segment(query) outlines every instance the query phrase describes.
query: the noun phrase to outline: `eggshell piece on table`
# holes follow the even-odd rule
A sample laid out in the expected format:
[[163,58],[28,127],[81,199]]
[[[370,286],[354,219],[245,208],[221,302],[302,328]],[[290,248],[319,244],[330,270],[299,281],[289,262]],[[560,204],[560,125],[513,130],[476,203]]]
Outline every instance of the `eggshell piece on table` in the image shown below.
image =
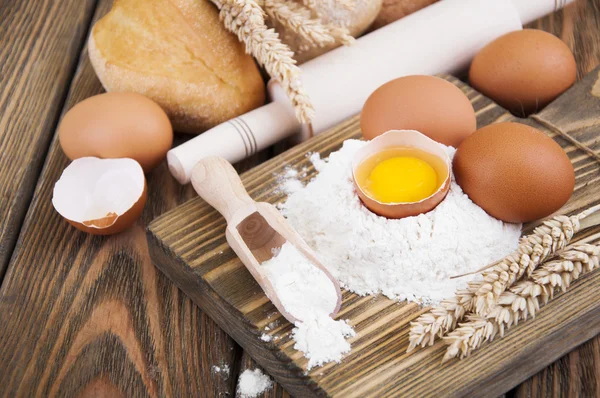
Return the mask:
[[575,177],[573,166],[565,152],[554,140],[535,128],[517,123],[497,123],[485,127],[477,131],[463,142],[456,152],[453,163],[453,169],[456,181],[471,200],[493,217],[507,222],[518,223],[528,222],[544,218],[559,210],[570,198],[574,189]]
[[450,146],[457,147],[462,141],[476,130],[476,117],[472,104],[463,92],[453,84],[443,79],[434,76],[414,75],[400,78],[390,81],[381,86],[372,93],[364,104],[360,117],[360,125],[364,138],[369,140],[390,130],[415,130],[440,143]]
[[85,232],[97,235],[106,235],[118,233],[131,226],[141,216],[147,197],[147,189],[146,182],[142,168],[137,162],[131,159],[101,159],[93,157],[85,157],[74,160],[64,171],[54,187],[52,202],[57,212],[76,228]]
[[77,104],[66,113],[59,126],[59,138],[61,147],[68,158],[72,160],[84,157],[115,158],[130,158],[136,160],[147,173],[158,165],[171,147],[173,140],[173,132],[171,124],[166,114],[155,102],[140,94],[112,92],[93,96]]
[[574,84],[577,72],[575,59],[569,47],[557,37],[547,32],[533,29],[527,29],[506,34],[496,39],[486,46],[475,56],[470,69],[469,76],[470,84],[476,89],[516,115],[523,117],[539,111]]
[[[353,181],[358,195],[362,202],[369,210],[378,215],[392,219],[396,219],[418,215],[432,210],[443,201],[449,191],[452,171],[450,159],[442,146],[420,132],[412,130],[393,130],[380,135],[356,152],[352,162]],[[358,181],[358,170],[363,162],[382,151],[395,148],[413,148],[421,150],[438,158],[443,166],[443,170],[436,170],[439,180],[439,185],[433,194],[422,200],[410,203],[384,203],[370,196]]]

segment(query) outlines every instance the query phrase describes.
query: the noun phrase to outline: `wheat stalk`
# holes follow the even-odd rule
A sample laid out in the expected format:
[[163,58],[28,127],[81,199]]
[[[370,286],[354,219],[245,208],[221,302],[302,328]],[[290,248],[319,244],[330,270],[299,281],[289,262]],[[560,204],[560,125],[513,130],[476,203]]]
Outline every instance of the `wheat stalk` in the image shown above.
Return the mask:
[[246,52],[252,54],[260,64],[264,66],[268,74],[280,83],[294,106],[297,118],[303,123],[310,123],[314,116],[314,110],[300,80],[300,70],[296,65],[292,52],[289,47],[281,42],[277,33],[272,29],[268,29],[265,23],[265,15],[263,9],[253,0],[212,0],[220,10],[220,17],[227,29],[237,35],[238,39],[245,45]]
[[348,10],[353,10],[355,6],[356,0],[302,0],[302,3],[308,8],[320,16],[318,10],[320,9],[319,4],[326,3],[326,8],[330,8],[332,5],[332,3],[337,1],[338,4],[341,5]]
[[560,216],[546,222],[535,230],[533,234],[522,238],[518,250],[482,273],[484,280],[468,282],[469,290],[473,293],[475,302],[475,312],[480,315],[485,315],[493,309],[499,296],[509,287],[522,277],[526,271],[530,272],[550,256],[566,246],[572,238],[575,232],[579,230],[579,222],[577,217]]
[[347,28],[343,26],[328,25],[329,32],[335,40],[346,46],[354,44],[356,40],[349,32]]
[[559,289],[565,292],[573,281],[577,279],[585,272],[589,272],[599,267],[600,259],[600,246],[585,244],[571,247],[559,252],[556,260],[545,262],[537,269],[532,272],[529,279],[520,281],[499,296],[496,306],[486,316],[471,314],[466,316],[467,322],[459,324],[459,327],[443,338],[448,347],[444,357],[444,361],[457,357],[463,358],[468,356],[473,351],[481,347],[484,342],[492,341],[496,335],[504,336],[506,330],[522,321],[535,316],[541,305],[545,305],[553,297],[555,290]]
[[512,254],[500,261],[477,271],[483,273],[483,280],[468,282],[468,288],[457,291],[454,298],[444,300],[438,305],[412,322],[409,334],[409,344],[407,353],[419,346],[423,347],[434,344],[435,340],[454,330],[461,320],[468,314],[472,312],[484,316],[493,309],[499,296],[519,278],[525,274],[530,275],[540,263],[567,245],[571,240],[574,234],[581,229],[581,221],[600,210],[600,206],[595,206],[572,217],[558,216],[551,220],[545,222],[531,234],[521,238],[519,248]]
[[301,38],[313,46],[322,47],[332,44],[336,41],[329,28],[321,23],[320,19],[313,19],[311,16],[311,10],[294,1],[278,0],[264,0],[264,8],[268,16],[272,19],[277,21],[287,28],[294,32]]
[[522,238],[517,251],[489,268],[482,272],[483,280],[469,282],[469,290],[475,295],[475,312],[480,315],[485,315],[491,311],[496,304],[498,297],[524,275],[531,276],[538,265],[570,243],[573,237],[581,228],[581,221],[598,210],[598,205],[574,216],[558,216],[546,221],[531,234]]
[[[300,77],[301,73],[293,58],[294,54],[288,46],[281,41],[277,32],[267,27],[265,19],[267,16],[296,34],[305,42],[300,46],[301,50],[307,50],[311,47],[323,47],[338,42],[347,45],[352,44],[355,40],[350,34],[346,27],[325,23],[319,19],[313,18],[313,14],[319,17],[317,10],[321,0],[303,0],[302,4],[291,0],[211,0],[219,9],[220,17],[226,29],[237,35],[238,39],[245,45],[246,52],[253,55],[259,64],[263,66],[271,77],[279,82],[293,105],[297,119],[303,123],[310,123],[314,117],[314,110],[311,102],[303,87]],[[336,0],[348,9],[353,9],[355,0]],[[332,7],[331,0],[326,7]]]
[[[281,41],[276,31],[267,27],[265,20],[267,16],[295,33],[307,43],[301,45],[301,49],[307,50],[311,47],[322,47],[338,42],[347,45],[352,44],[355,40],[344,26],[336,26],[332,24],[325,24],[320,20],[312,17],[313,13],[318,16],[317,9],[319,4],[319,0],[304,0],[301,4],[291,0],[211,0],[219,9],[219,15],[227,30],[237,35],[238,39],[245,45],[247,54],[252,54],[272,78],[278,81],[292,103],[298,120],[302,123],[311,123],[315,113],[311,102],[302,85],[300,70],[296,64],[293,51]],[[338,2],[349,9],[354,8],[354,0],[338,0]]]
[[411,327],[409,333],[409,345],[407,353],[419,346],[424,347],[428,345],[433,345],[436,339],[455,329],[458,321],[462,320],[465,315],[472,311],[472,296],[470,291],[464,289],[456,292],[455,297],[441,301],[440,306],[436,306],[426,313],[420,316],[415,322],[411,322]]
[[[337,41],[344,45],[350,45],[354,44],[356,40],[350,33],[345,23],[346,22],[339,22],[340,26],[333,24],[327,24],[327,27],[331,36]],[[328,3],[325,8],[330,10],[333,6],[333,3],[337,2],[340,5],[350,11],[354,10],[356,5],[356,0],[328,0]],[[313,0],[303,0],[304,5],[321,18],[324,17],[319,13],[317,5],[320,2]]]

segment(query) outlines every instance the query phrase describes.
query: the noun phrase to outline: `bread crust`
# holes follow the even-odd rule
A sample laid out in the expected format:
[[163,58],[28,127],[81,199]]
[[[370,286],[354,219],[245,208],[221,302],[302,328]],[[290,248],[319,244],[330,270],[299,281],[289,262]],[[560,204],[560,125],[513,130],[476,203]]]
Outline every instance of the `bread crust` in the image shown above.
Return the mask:
[[404,17],[436,2],[440,0],[383,0],[382,8],[380,12],[372,26],[372,30],[377,29]]

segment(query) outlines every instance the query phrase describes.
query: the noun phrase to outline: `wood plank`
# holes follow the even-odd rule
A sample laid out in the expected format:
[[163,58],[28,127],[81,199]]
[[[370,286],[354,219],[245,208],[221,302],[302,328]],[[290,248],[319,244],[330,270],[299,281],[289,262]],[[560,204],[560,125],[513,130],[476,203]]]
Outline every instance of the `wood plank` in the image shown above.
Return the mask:
[[[148,221],[194,196],[191,187],[182,187],[170,176],[165,162],[148,176],[149,198],[142,218],[135,227],[118,236],[98,237],[86,235],[69,226],[53,209],[51,203],[52,188],[68,161],[62,153],[55,135],[0,294],[0,396],[74,396],[78,395],[121,396],[205,396],[232,395],[235,385],[235,370],[241,354],[239,347],[204,313],[154,267],[148,253],[145,228]],[[64,109],[68,109],[81,100],[102,91],[84,49]],[[268,150],[238,166],[243,170],[271,156]],[[108,11],[112,0],[100,0],[95,19]],[[232,374],[214,371],[213,366],[229,365]]]
[[7,1],[0,3],[0,221],[0,282],[4,274],[16,241],[62,107],[97,0],[39,0],[35,1]]
[[600,379],[598,375],[600,371],[600,344],[597,336],[571,352],[520,385],[510,393],[509,397],[519,398],[554,397],[600,397]]
[[[577,61],[578,71],[578,80],[597,67],[600,63],[600,32],[597,28],[600,17],[600,3],[594,0],[578,0],[564,9],[532,23],[526,27],[530,28],[541,29],[552,33],[561,38],[572,50]],[[600,388],[596,387],[600,378],[600,366],[593,367],[593,372],[588,371],[577,373],[570,372],[574,369],[579,369],[587,364],[578,365],[576,361],[581,361],[581,358],[595,358],[600,356],[600,336],[596,336],[594,340],[582,345],[566,356],[513,390],[508,395],[539,397],[558,394],[563,392],[562,386],[572,378],[571,386],[577,386],[581,389],[583,396],[598,396],[598,393],[588,395],[587,391],[600,391]],[[547,385],[549,389],[531,389],[532,384],[539,385]],[[562,362],[570,360],[570,366],[565,366]],[[558,379],[557,383],[553,382],[553,378]],[[519,391],[523,388],[524,392]]]
[[[278,317],[274,308],[227,245],[223,236],[224,223],[221,217],[198,197],[154,221],[148,229],[152,255],[157,265],[243,346],[251,356],[293,394],[306,395],[357,396],[406,394],[420,396],[478,394],[500,394],[525,378],[600,331],[600,304],[594,300],[594,286],[600,283],[600,272],[589,277],[588,288],[575,288],[548,306],[535,321],[519,326],[506,338],[497,342],[468,361],[455,362],[441,369],[439,363],[444,350],[441,345],[413,354],[405,354],[409,322],[422,312],[416,304],[397,304],[384,298],[361,298],[346,292],[340,317],[350,319],[359,336],[352,340],[353,352],[339,365],[329,365],[306,373],[306,360],[295,350],[288,334],[293,326]],[[308,180],[315,174],[305,154],[317,150],[324,156],[339,148],[344,139],[359,136],[358,119],[355,117],[326,133],[294,148],[243,175],[244,184],[254,199],[277,203],[285,198],[277,191],[273,176],[282,172],[287,164],[297,168],[308,167]],[[598,79],[597,70],[539,115],[564,128],[581,141],[593,145],[598,122],[593,116],[597,114],[600,98],[589,99],[589,92]],[[572,212],[585,208],[597,198],[599,164],[563,141],[559,140],[577,169],[577,190],[564,210]],[[478,111],[478,122],[480,126],[496,121],[515,119],[487,99],[456,80],[451,79],[468,93]],[[265,325],[277,319],[282,325],[274,332],[279,339],[267,345],[258,339]],[[567,333],[567,327],[577,324],[584,315],[589,329],[575,337]],[[516,345],[522,349],[509,358],[503,352]],[[532,329],[547,329],[553,333],[533,337]],[[575,299],[576,295],[586,296],[582,303]],[[551,345],[542,352],[538,352],[545,343]],[[535,361],[527,359],[534,353],[538,356]],[[593,238],[600,237],[599,228]]]

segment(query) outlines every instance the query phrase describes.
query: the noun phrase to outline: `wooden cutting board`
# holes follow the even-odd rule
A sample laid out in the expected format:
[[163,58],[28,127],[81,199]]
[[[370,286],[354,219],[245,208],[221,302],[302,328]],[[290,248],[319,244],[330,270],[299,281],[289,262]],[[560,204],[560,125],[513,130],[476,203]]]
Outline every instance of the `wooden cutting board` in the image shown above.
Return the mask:
[[[290,334],[293,327],[276,310],[226,243],[224,219],[200,198],[196,198],[152,221],[147,231],[153,262],[198,305],[207,313],[289,392],[297,396],[373,397],[394,396],[496,396],[510,389],[575,347],[600,332],[600,272],[593,272],[574,283],[567,293],[559,295],[540,311],[537,317],[511,329],[506,337],[495,341],[465,360],[440,364],[445,347],[442,343],[407,354],[409,323],[426,310],[413,303],[399,303],[380,296],[359,296],[345,291],[339,318],[348,319],[358,335],[351,339],[352,351],[340,364],[331,364],[306,372],[307,361],[293,346]],[[358,117],[354,117],[329,131],[293,148],[244,174],[241,179],[254,200],[278,203],[286,198],[278,190],[277,178],[287,165],[308,170],[304,183],[317,174],[306,156],[307,152],[319,152],[323,157],[340,148],[344,139],[360,137]],[[598,68],[538,115],[592,148],[600,149],[597,137],[600,130],[600,77]],[[531,119],[519,121],[535,126],[548,133],[566,150],[576,170],[576,188],[573,196],[561,212],[577,213],[600,200],[600,163]],[[453,77],[443,76],[467,93],[476,110],[479,127],[495,122],[517,120],[500,107]],[[600,241],[600,227],[580,234],[587,241]],[[273,337],[273,341],[265,342],[260,339],[263,332]]]

